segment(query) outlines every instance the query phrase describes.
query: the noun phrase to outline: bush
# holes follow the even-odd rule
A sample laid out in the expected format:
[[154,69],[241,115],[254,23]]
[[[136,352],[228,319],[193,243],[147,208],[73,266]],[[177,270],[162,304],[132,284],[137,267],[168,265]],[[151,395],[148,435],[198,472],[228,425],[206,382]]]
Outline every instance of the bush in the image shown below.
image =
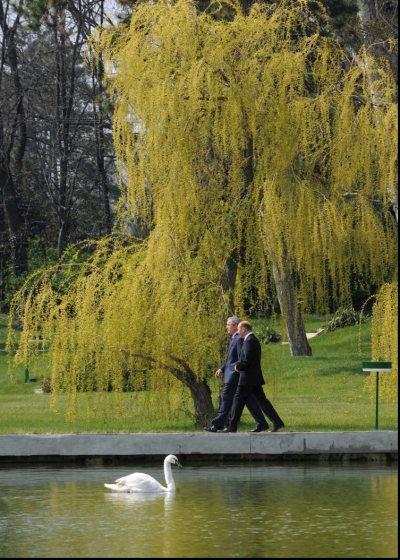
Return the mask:
[[349,306],[347,307],[340,307],[334,314],[328,325],[325,328],[321,330],[321,334],[324,333],[333,331],[337,329],[349,326],[359,325],[362,323],[367,323],[370,319],[370,314],[364,314],[361,312],[356,311],[353,307]]
[[267,344],[270,342],[279,342],[281,339],[281,335],[271,327],[269,326],[262,326],[259,331],[255,331],[256,336],[257,336],[262,344]]

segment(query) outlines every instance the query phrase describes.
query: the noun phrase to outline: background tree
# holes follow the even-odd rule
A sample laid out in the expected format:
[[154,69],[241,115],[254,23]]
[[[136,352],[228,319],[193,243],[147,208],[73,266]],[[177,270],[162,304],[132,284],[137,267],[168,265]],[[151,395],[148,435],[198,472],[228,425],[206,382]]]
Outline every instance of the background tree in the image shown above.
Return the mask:
[[358,11],[361,27],[361,35],[362,41],[369,54],[373,55],[375,59],[383,59],[388,61],[397,83],[398,79],[398,46],[397,42],[398,34],[398,0],[357,0]]
[[[74,224],[73,215],[84,197],[87,203],[94,204],[96,195],[92,178],[92,189],[82,189],[84,175],[86,180],[91,176],[99,183],[97,189],[102,211],[98,212],[96,236],[109,233],[111,229],[110,182],[106,173],[107,139],[105,132],[106,116],[103,108],[104,94],[99,83],[99,71],[101,76],[101,59],[92,73],[91,85],[83,62],[84,43],[96,23],[101,24],[104,18],[104,6],[102,2],[96,4],[96,10],[92,3],[80,4],[78,9],[74,4],[61,1],[49,3],[27,2],[28,15],[35,28],[43,26],[42,40],[37,46],[46,62],[42,72],[41,82],[50,85],[39,93],[38,108],[42,125],[40,136],[36,138],[42,156],[38,182],[47,194],[57,214],[59,224],[58,241],[58,258],[60,258],[68,240],[74,240],[70,233]],[[47,119],[43,111],[44,107],[50,113]]]
[[[59,259],[66,245],[80,239],[97,238],[110,233],[115,213],[114,208],[119,195],[117,184],[111,129],[111,105],[102,86],[102,62],[89,69],[84,60],[85,42],[94,28],[105,19],[103,2],[55,3],[51,4],[31,1],[20,3],[18,15],[10,5],[3,12],[13,24],[7,23],[10,32],[2,34],[3,46],[2,83],[0,102],[2,113],[2,135],[1,150],[4,162],[11,161],[2,165],[1,189],[15,193],[4,198],[7,206],[2,234],[4,241],[2,300],[5,310],[12,293],[8,268],[11,250],[16,239],[23,239],[26,264],[18,266],[13,276],[17,280],[23,270],[32,270],[48,262],[48,257],[55,249]],[[11,71],[6,39],[12,36],[13,37],[15,70]],[[14,226],[25,235],[7,234]],[[17,96],[18,84],[21,95]]]
[[[20,65],[18,51],[18,32],[20,25],[20,14],[12,11],[10,3],[1,0],[0,5],[1,50],[0,69],[0,196],[5,219],[3,223],[4,228],[8,227],[9,253],[12,260],[12,272],[13,278],[27,271],[27,238],[26,225],[22,206],[21,185],[23,178],[23,170],[27,139],[27,131],[24,102],[25,95],[20,74]],[[2,266],[7,255],[2,244]]]
[[[380,285],[393,278],[397,264],[396,225],[389,210],[388,185],[396,184],[396,113],[390,76],[377,67],[380,107],[371,102],[370,83],[361,66],[349,60],[339,42],[323,33],[306,2],[282,2],[276,7],[255,4],[247,15],[236,4],[227,5],[233,17],[220,19],[217,13],[199,13],[191,2],[181,0],[175,3],[142,4],[134,12],[129,26],[100,30],[91,43],[104,57],[109,88],[115,102],[114,137],[121,178],[126,178],[126,209],[149,225],[149,236],[141,240],[122,235],[102,243],[84,266],[76,259],[54,276],[54,270],[28,282],[13,306],[23,316],[23,328],[18,358],[26,363],[32,350],[29,341],[38,332],[51,341],[53,393],[62,388],[76,396],[76,391],[95,387],[110,402],[109,388],[120,396],[126,376],[138,387],[150,386],[158,410],[171,411],[187,392],[193,400],[195,421],[202,422],[213,412],[207,381],[218,361],[223,324],[234,296],[236,312],[243,316],[273,298],[275,285],[285,296],[281,309],[289,324],[287,304],[296,309],[300,298],[306,308],[324,309],[351,300],[351,275]],[[226,288],[226,270],[232,258],[237,280]]]

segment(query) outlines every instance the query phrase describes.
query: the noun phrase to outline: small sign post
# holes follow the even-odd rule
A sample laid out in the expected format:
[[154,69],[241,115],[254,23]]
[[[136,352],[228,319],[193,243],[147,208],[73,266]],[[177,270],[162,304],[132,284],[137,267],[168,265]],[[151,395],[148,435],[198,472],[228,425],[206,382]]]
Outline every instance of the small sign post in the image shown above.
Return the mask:
[[376,361],[369,362],[362,362],[362,371],[376,372],[376,418],[375,429],[378,429],[378,414],[379,392],[379,372],[388,372],[392,370],[392,362]]

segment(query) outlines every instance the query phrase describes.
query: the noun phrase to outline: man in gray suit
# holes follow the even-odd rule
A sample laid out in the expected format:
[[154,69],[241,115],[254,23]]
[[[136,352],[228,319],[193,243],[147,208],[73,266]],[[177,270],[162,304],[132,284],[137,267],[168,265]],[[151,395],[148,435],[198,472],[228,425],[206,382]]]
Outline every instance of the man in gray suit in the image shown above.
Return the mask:
[[[239,379],[239,372],[235,370],[235,365],[239,358],[243,343],[243,339],[239,336],[238,327],[240,320],[237,316],[227,318],[226,328],[231,337],[226,362],[214,373],[217,378],[223,376],[224,385],[221,397],[220,407],[216,416],[211,421],[211,425],[204,428],[207,432],[217,432],[223,429],[228,420]],[[252,415],[256,422],[256,427],[250,432],[261,432],[267,430],[269,426],[264,416],[256,399],[252,394],[245,400],[245,404]]]
[[234,398],[231,417],[229,425],[224,429],[219,431],[219,433],[225,433],[236,432],[244,407],[247,403],[249,396],[254,396],[266,417],[273,422],[273,428],[270,432],[276,432],[284,427],[284,423],[271,403],[267,398],[262,387],[265,383],[261,368],[261,345],[259,341],[252,331],[252,327],[250,323],[246,321],[242,321],[238,326],[238,331],[240,336],[243,340],[242,348],[239,359],[235,366],[235,370],[240,374],[236,392]]

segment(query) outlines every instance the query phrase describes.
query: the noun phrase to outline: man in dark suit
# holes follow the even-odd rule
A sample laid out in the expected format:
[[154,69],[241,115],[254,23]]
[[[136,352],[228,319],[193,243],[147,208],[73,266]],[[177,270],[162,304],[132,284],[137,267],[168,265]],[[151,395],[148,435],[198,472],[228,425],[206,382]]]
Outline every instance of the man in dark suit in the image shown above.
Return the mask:
[[[211,421],[211,426],[203,428],[208,432],[217,432],[223,429],[228,420],[239,379],[239,372],[235,370],[235,365],[239,358],[243,343],[243,339],[239,336],[238,327],[240,320],[238,317],[234,316],[227,319],[226,328],[231,337],[229,345],[227,358],[223,365],[214,373],[217,378],[223,375],[224,387],[221,396],[220,406],[217,415]],[[259,432],[267,430],[269,426],[264,416],[256,399],[253,395],[249,395],[244,403],[252,415],[256,422],[256,427],[250,432]]]
[[239,372],[239,380],[236,392],[234,398],[230,422],[228,426],[224,429],[219,431],[219,433],[237,432],[237,428],[247,399],[251,395],[255,397],[260,407],[269,420],[273,423],[273,428],[270,432],[276,432],[285,426],[272,404],[267,398],[262,387],[265,383],[262,373],[261,366],[261,345],[258,339],[253,333],[251,324],[246,321],[242,321],[238,326],[238,331],[240,336],[243,340],[243,344],[239,359],[234,369]]

